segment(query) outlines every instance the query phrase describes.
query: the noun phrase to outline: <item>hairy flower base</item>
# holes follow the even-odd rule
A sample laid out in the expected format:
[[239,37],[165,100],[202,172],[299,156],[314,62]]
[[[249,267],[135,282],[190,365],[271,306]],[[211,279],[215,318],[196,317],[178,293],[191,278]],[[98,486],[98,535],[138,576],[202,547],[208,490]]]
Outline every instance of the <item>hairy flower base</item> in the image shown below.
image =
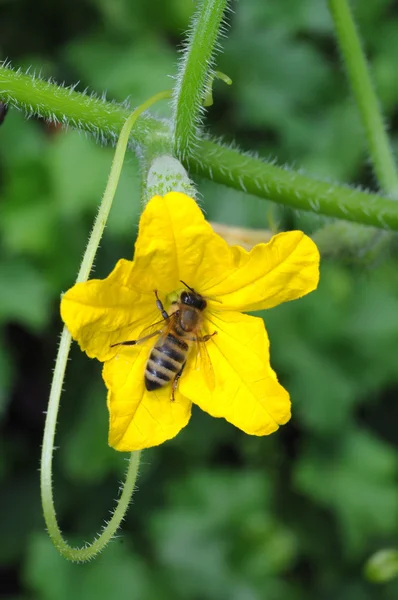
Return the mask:
[[[312,240],[299,231],[281,233],[266,244],[258,244],[249,253],[238,246],[230,246],[212,230],[194,200],[181,193],[173,192],[162,197],[157,195],[149,201],[142,215],[135,250],[134,261],[120,260],[111,274],[105,280],[93,280],[73,286],[62,298],[61,315],[72,336],[89,356],[104,362],[103,377],[108,389],[108,407],[110,415],[109,444],[117,450],[128,451],[155,446],[175,436],[190,420],[192,401],[214,417],[222,417],[249,434],[258,435],[270,434],[290,419],[290,402],[288,393],[279,383],[269,361],[269,343],[263,320],[240,312],[265,309],[302,296],[316,288],[319,277],[319,253]],[[194,346],[190,351],[185,369],[178,384],[174,402],[171,401],[171,384],[154,391],[146,391],[144,383],[145,368],[156,337],[134,346],[111,346],[120,342],[138,339],[146,335],[147,328],[161,319],[154,293],[155,289],[168,312],[172,300],[178,298],[183,288],[182,281],[206,298],[207,302],[200,336],[218,332],[205,343],[211,366],[211,374]]]

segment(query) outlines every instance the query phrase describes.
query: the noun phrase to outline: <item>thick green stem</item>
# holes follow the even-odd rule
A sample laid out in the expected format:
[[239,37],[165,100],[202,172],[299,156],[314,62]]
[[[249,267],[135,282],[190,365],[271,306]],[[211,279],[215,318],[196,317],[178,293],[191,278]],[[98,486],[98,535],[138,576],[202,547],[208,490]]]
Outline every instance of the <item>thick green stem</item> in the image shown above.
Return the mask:
[[237,150],[223,148],[214,142],[202,140],[193,156],[188,157],[186,162],[191,170],[216,182],[248,192],[259,197],[266,198],[295,209],[303,210],[386,229],[398,230],[398,205],[392,200],[382,198],[377,195],[365,193],[346,186],[340,186],[317,180],[291,170],[282,168],[242,154]]
[[[52,122],[86,130],[92,133],[100,139],[116,141],[122,127],[131,112],[121,105],[103,100],[95,96],[91,96],[74,91],[74,86],[66,88],[0,65],[0,99],[10,106],[24,110],[28,116],[36,115]],[[149,132],[148,127],[153,131],[145,117],[137,119],[130,139],[135,143],[141,145],[145,143]],[[168,127],[157,122],[156,132],[158,136],[169,136]],[[150,119],[151,124],[154,119]]]
[[386,193],[392,197],[398,197],[398,175],[391,147],[384,127],[383,120],[378,100],[373,87],[370,74],[357,30],[347,0],[328,0],[329,8],[333,18],[337,38],[350,83],[365,131],[369,150],[376,177],[381,188]]
[[[199,140],[195,152],[183,162],[185,166],[204,177],[236,189],[245,190],[261,198],[271,200],[292,207],[384,229],[398,230],[398,203],[374,194],[369,194],[344,186],[334,185],[314,179],[291,170],[275,166],[208,140]],[[24,109],[30,114],[36,114],[93,132],[105,138],[114,139],[129,114],[120,106],[105,102],[47,83],[37,91],[39,82],[25,75],[20,75],[16,85],[15,72],[0,66],[0,98],[13,105]],[[129,139],[141,145],[151,145],[154,139],[164,140],[169,134],[167,125],[149,116],[139,118]],[[93,114],[87,109],[87,103],[93,108]]]
[[209,78],[209,73],[212,69],[213,57],[216,48],[218,36],[223,25],[223,17],[228,4],[228,0],[202,0],[200,5],[191,22],[183,58],[180,65],[175,90],[174,113],[174,147],[177,154],[180,158],[187,156],[195,145],[198,135],[198,127],[204,110],[203,105],[212,78]]

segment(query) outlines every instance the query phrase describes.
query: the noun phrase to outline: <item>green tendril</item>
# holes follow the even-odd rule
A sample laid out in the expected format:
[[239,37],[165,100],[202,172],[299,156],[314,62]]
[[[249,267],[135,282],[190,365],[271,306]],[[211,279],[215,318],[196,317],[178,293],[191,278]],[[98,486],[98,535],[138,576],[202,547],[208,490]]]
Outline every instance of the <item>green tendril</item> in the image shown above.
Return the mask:
[[215,79],[219,79],[228,85],[232,85],[232,79],[227,75],[219,71],[215,71],[215,72],[210,74],[209,80],[206,93],[203,104],[204,107],[209,107],[213,105],[213,85]]
[[[61,555],[74,562],[81,562],[89,560],[102,551],[120,526],[132,497],[139,467],[140,453],[136,452],[131,453],[129,465],[121,495],[110,520],[103,529],[101,533],[92,543],[80,548],[71,547],[64,539],[57,522],[53,496],[52,479],[52,464],[56,424],[67,361],[71,344],[71,336],[65,326],[62,333],[55,366],[45,424],[41,460],[41,496],[44,516],[50,538]],[[153,96],[135,110],[126,120],[121,130],[107,184],[82,262],[77,278],[76,283],[87,281],[92,268],[94,259],[103,233],[118,184],[125,155],[129,141],[131,131],[139,116],[152,105],[159,100],[171,97],[171,91],[165,91]]]

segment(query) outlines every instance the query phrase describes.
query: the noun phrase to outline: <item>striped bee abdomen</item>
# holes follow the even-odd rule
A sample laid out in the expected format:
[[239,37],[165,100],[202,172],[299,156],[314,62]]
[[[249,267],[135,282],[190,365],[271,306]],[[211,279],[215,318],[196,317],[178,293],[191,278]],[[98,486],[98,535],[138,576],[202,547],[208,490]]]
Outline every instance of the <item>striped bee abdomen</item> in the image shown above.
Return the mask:
[[145,386],[148,391],[158,389],[166,385],[177,375],[184,365],[188,354],[189,346],[184,340],[180,339],[170,332],[165,339],[161,339],[153,348],[150,355],[146,366],[145,375]]

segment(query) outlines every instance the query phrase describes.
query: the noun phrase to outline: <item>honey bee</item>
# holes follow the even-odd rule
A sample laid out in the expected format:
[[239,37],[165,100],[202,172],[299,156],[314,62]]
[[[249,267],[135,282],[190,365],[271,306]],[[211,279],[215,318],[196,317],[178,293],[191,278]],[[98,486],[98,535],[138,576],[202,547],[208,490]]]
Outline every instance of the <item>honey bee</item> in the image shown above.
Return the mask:
[[[181,282],[189,291],[183,290],[176,301],[172,303],[170,314],[165,310],[156,290],[154,291],[156,299],[156,305],[161,313],[163,319],[154,325],[157,329],[149,334],[136,340],[128,340],[114,344],[110,347],[122,345],[129,346],[139,344],[155,336],[159,336],[150,353],[146,366],[144,378],[146,390],[151,391],[159,389],[172,382],[171,401],[175,401],[175,392],[192,348],[196,343],[197,351],[201,357],[201,365],[206,371],[206,375],[208,379],[211,372],[211,364],[204,343],[217,334],[217,330],[211,334],[201,335],[204,311],[208,305],[205,298],[185,283]],[[158,325],[165,323],[164,327],[159,329]]]

